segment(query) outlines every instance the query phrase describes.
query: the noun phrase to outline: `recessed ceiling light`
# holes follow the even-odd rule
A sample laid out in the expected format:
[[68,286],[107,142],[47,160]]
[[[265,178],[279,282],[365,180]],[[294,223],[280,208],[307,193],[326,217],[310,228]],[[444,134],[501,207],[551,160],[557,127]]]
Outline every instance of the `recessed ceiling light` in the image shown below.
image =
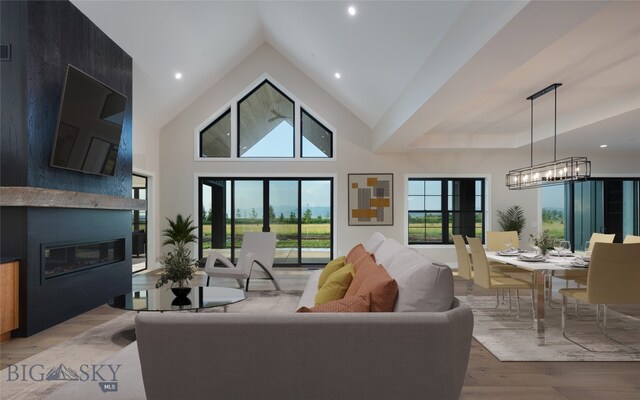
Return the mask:
[[338,72],[337,71],[334,75],[336,79],[340,79],[341,78],[341,74]]
[[599,148],[604,148],[609,147],[605,144],[603,144],[599,146],[601,147]]
[[175,79],[180,80],[182,78],[182,74],[179,72],[178,72],[174,75],[175,77]]
[[355,16],[357,11],[355,7],[353,6],[349,6],[347,11],[350,16]]

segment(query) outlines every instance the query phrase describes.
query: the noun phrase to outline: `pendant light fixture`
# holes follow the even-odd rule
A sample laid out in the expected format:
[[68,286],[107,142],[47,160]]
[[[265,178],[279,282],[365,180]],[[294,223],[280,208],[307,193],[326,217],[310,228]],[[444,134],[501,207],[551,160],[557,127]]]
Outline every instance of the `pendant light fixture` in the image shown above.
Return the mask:
[[[528,97],[527,100],[531,100],[531,165],[526,167],[510,170],[506,177],[506,185],[511,190],[516,190],[561,184],[569,181],[584,180],[590,177],[591,173],[591,162],[585,157],[571,157],[560,159],[556,159],[557,139],[557,88],[563,84],[555,83]],[[554,91],[554,156],[552,161],[534,165],[533,162],[533,101],[539,97],[551,91]]]

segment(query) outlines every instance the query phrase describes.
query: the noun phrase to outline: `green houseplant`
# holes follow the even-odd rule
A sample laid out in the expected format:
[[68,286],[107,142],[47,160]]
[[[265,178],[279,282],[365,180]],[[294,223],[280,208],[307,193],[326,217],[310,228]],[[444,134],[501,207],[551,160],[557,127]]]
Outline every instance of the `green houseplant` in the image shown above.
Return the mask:
[[194,242],[197,238],[193,232],[198,228],[192,224],[191,215],[184,219],[179,213],[175,220],[167,219],[170,227],[163,231],[163,235],[167,238],[162,245],[174,245],[174,250],[169,252],[160,260],[162,267],[162,272],[155,286],[159,288],[170,281],[173,282],[172,289],[176,295],[185,295],[189,293],[190,289],[190,282],[196,270],[196,260],[191,257],[191,253],[187,245]]
[[519,237],[524,229],[526,223],[526,219],[524,215],[524,211],[519,205],[515,205],[508,208],[504,211],[499,210],[497,211],[498,219],[498,223],[503,231],[517,231]]
[[545,257],[547,253],[551,248],[552,250],[555,238],[551,236],[549,230],[544,230],[543,233],[538,236],[530,234],[530,244],[535,247],[539,248],[540,252]]

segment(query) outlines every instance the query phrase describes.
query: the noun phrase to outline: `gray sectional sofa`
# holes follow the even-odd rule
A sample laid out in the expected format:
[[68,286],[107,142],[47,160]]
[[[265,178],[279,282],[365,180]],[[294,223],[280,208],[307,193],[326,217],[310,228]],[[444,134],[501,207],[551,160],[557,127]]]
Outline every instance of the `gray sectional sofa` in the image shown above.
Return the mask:
[[[86,399],[213,399],[242,399],[348,400],[429,399],[458,399],[466,374],[474,318],[470,309],[453,297],[453,284],[451,270],[379,234],[374,234],[364,245],[397,282],[399,289],[395,312],[385,313],[299,313],[281,314],[201,313],[140,313],[135,317],[137,340],[107,360],[104,364],[121,365],[118,375],[119,390],[114,393],[99,393],[95,382],[70,382],[46,397],[51,400]],[[319,274],[316,270],[312,275],[299,304],[312,306]]]
[[[472,311],[453,297],[453,279],[449,267],[438,264],[391,239],[375,234],[365,243],[365,247],[398,283],[399,291],[395,313],[302,313],[280,314],[227,314],[141,313],[136,318],[136,332],[146,394],[149,399],[433,399],[458,399],[465,377],[469,355],[473,323]],[[310,279],[299,304],[312,306],[319,272],[315,272]]]

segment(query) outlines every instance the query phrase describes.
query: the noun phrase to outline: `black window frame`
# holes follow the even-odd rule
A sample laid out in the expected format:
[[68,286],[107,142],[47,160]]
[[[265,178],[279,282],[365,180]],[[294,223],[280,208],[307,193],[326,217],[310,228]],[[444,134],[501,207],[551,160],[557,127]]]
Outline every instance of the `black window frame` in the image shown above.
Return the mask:
[[[408,202],[407,213],[407,223],[408,245],[448,245],[453,243],[449,233],[450,214],[457,213],[473,214],[474,222],[476,214],[481,213],[482,217],[481,239],[483,244],[485,242],[486,220],[486,178],[480,177],[466,177],[462,178],[454,177],[446,177],[434,178],[428,177],[424,178],[418,177],[412,177],[407,179],[407,188],[410,181],[431,182],[439,182],[441,186],[440,199],[440,209],[436,210],[426,209],[410,209]],[[425,215],[439,213],[442,217],[442,223],[440,241],[412,241],[409,234],[411,213],[422,213]],[[474,183],[480,180],[481,198],[480,210],[475,210],[475,199],[477,195],[474,190],[473,201],[474,206],[473,210],[457,209],[453,205],[449,210],[448,200],[450,195],[449,192],[448,182],[459,182]],[[465,236],[475,237],[475,222],[474,225],[473,234],[468,234],[464,233]],[[455,227],[451,226],[455,235]],[[408,190],[407,195],[412,196]],[[425,193],[424,197],[429,196]]]
[[199,131],[199,158],[205,158],[226,159],[232,157],[231,138],[230,137],[229,150],[229,156],[208,156],[203,154],[203,134],[211,127],[219,122],[228,115],[231,120],[231,107],[230,107],[218,116],[215,120]]
[[[304,108],[300,106],[300,117],[301,121],[299,138],[300,142],[300,158],[311,159],[329,159],[333,158],[333,131],[329,129],[326,125],[322,123],[316,118],[312,115]],[[304,134],[304,130],[302,122],[305,116],[310,118],[314,122],[324,129],[329,134],[330,150],[330,154],[324,157],[316,157],[304,156],[304,140],[303,142]]]

